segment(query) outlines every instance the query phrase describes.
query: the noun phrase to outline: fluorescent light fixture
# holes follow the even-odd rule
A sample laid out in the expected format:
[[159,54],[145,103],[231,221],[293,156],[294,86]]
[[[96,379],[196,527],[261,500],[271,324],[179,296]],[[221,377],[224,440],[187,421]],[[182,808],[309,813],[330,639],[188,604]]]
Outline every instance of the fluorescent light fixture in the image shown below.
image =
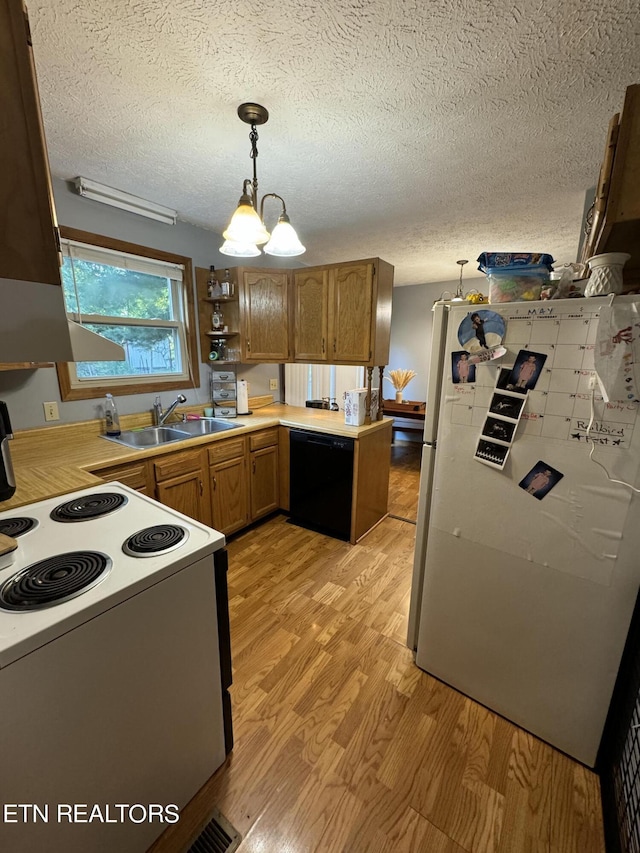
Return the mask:
[[74,181],[75,187],[78,194],[86,198],[113,206],[166,224],[175,225],[177,217],[177,211],[143,199],[122,191],[79,176]]

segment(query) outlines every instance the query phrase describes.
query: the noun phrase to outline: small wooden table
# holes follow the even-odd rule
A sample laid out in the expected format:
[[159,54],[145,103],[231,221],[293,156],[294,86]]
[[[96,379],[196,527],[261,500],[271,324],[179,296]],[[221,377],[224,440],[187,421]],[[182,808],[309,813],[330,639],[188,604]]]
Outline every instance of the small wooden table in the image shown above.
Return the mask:
[[[416,420],[424,422],[426,410],[426,402],[420,401],[403,401],[399,403],[394,400],[383,400],[382,410],[383,414],[397,418]],[[410,432],[422,432],[424,427],[406,427],[398,426],[394,423],[392,427],[392,432],[399,430]]]

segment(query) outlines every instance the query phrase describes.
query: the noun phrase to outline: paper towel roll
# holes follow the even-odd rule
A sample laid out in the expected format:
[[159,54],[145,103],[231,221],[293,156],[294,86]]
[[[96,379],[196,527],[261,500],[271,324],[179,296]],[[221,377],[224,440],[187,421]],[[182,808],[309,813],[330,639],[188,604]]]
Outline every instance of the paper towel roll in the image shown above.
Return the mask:
[[237,380],[237,415],[245,415],[249,414],[248,393],[247,383],[246,380]]

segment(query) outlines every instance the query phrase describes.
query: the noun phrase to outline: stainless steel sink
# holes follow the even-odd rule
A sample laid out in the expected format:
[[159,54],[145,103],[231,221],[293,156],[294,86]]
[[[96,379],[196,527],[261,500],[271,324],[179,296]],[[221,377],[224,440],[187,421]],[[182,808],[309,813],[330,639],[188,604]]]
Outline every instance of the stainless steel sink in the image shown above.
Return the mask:
[[242,424],[233,424],[221,419],[210,418],[208,419],[192,420],[181,423],[177,428],[182,431],[188,432],[192,436],[199,436],[211,434],[226,430],[237,428],[242,426]]
[[118,437],[106,436],[101,436],[106,439],[134,448],[140,448],[153,447],[169,443],[186,440],[192,436],[192,434],[184,431],[168,427],[159,427],[154,426],[146,428],[124,431]]
[[225,421],[212,418],[182,422],[178,425],[169,427],[163,426],[152,426],[144,428],[124,431],[117,437],[102,435],[105,439],[134,448],[144,448],[157,446],[180,441],[184,441],[197,436],[208,435],[242,426],[242,424],[231,424]]

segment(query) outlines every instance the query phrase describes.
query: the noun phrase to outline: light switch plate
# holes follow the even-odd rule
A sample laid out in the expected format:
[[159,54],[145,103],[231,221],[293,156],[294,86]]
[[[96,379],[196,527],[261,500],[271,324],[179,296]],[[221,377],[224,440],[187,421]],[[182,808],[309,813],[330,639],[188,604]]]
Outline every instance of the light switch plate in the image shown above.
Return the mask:
[[58,405],[55,401],[53,402],[44,402],[43,404],[45,419],[45,421],[56,421],[60,419],[59,414]]

